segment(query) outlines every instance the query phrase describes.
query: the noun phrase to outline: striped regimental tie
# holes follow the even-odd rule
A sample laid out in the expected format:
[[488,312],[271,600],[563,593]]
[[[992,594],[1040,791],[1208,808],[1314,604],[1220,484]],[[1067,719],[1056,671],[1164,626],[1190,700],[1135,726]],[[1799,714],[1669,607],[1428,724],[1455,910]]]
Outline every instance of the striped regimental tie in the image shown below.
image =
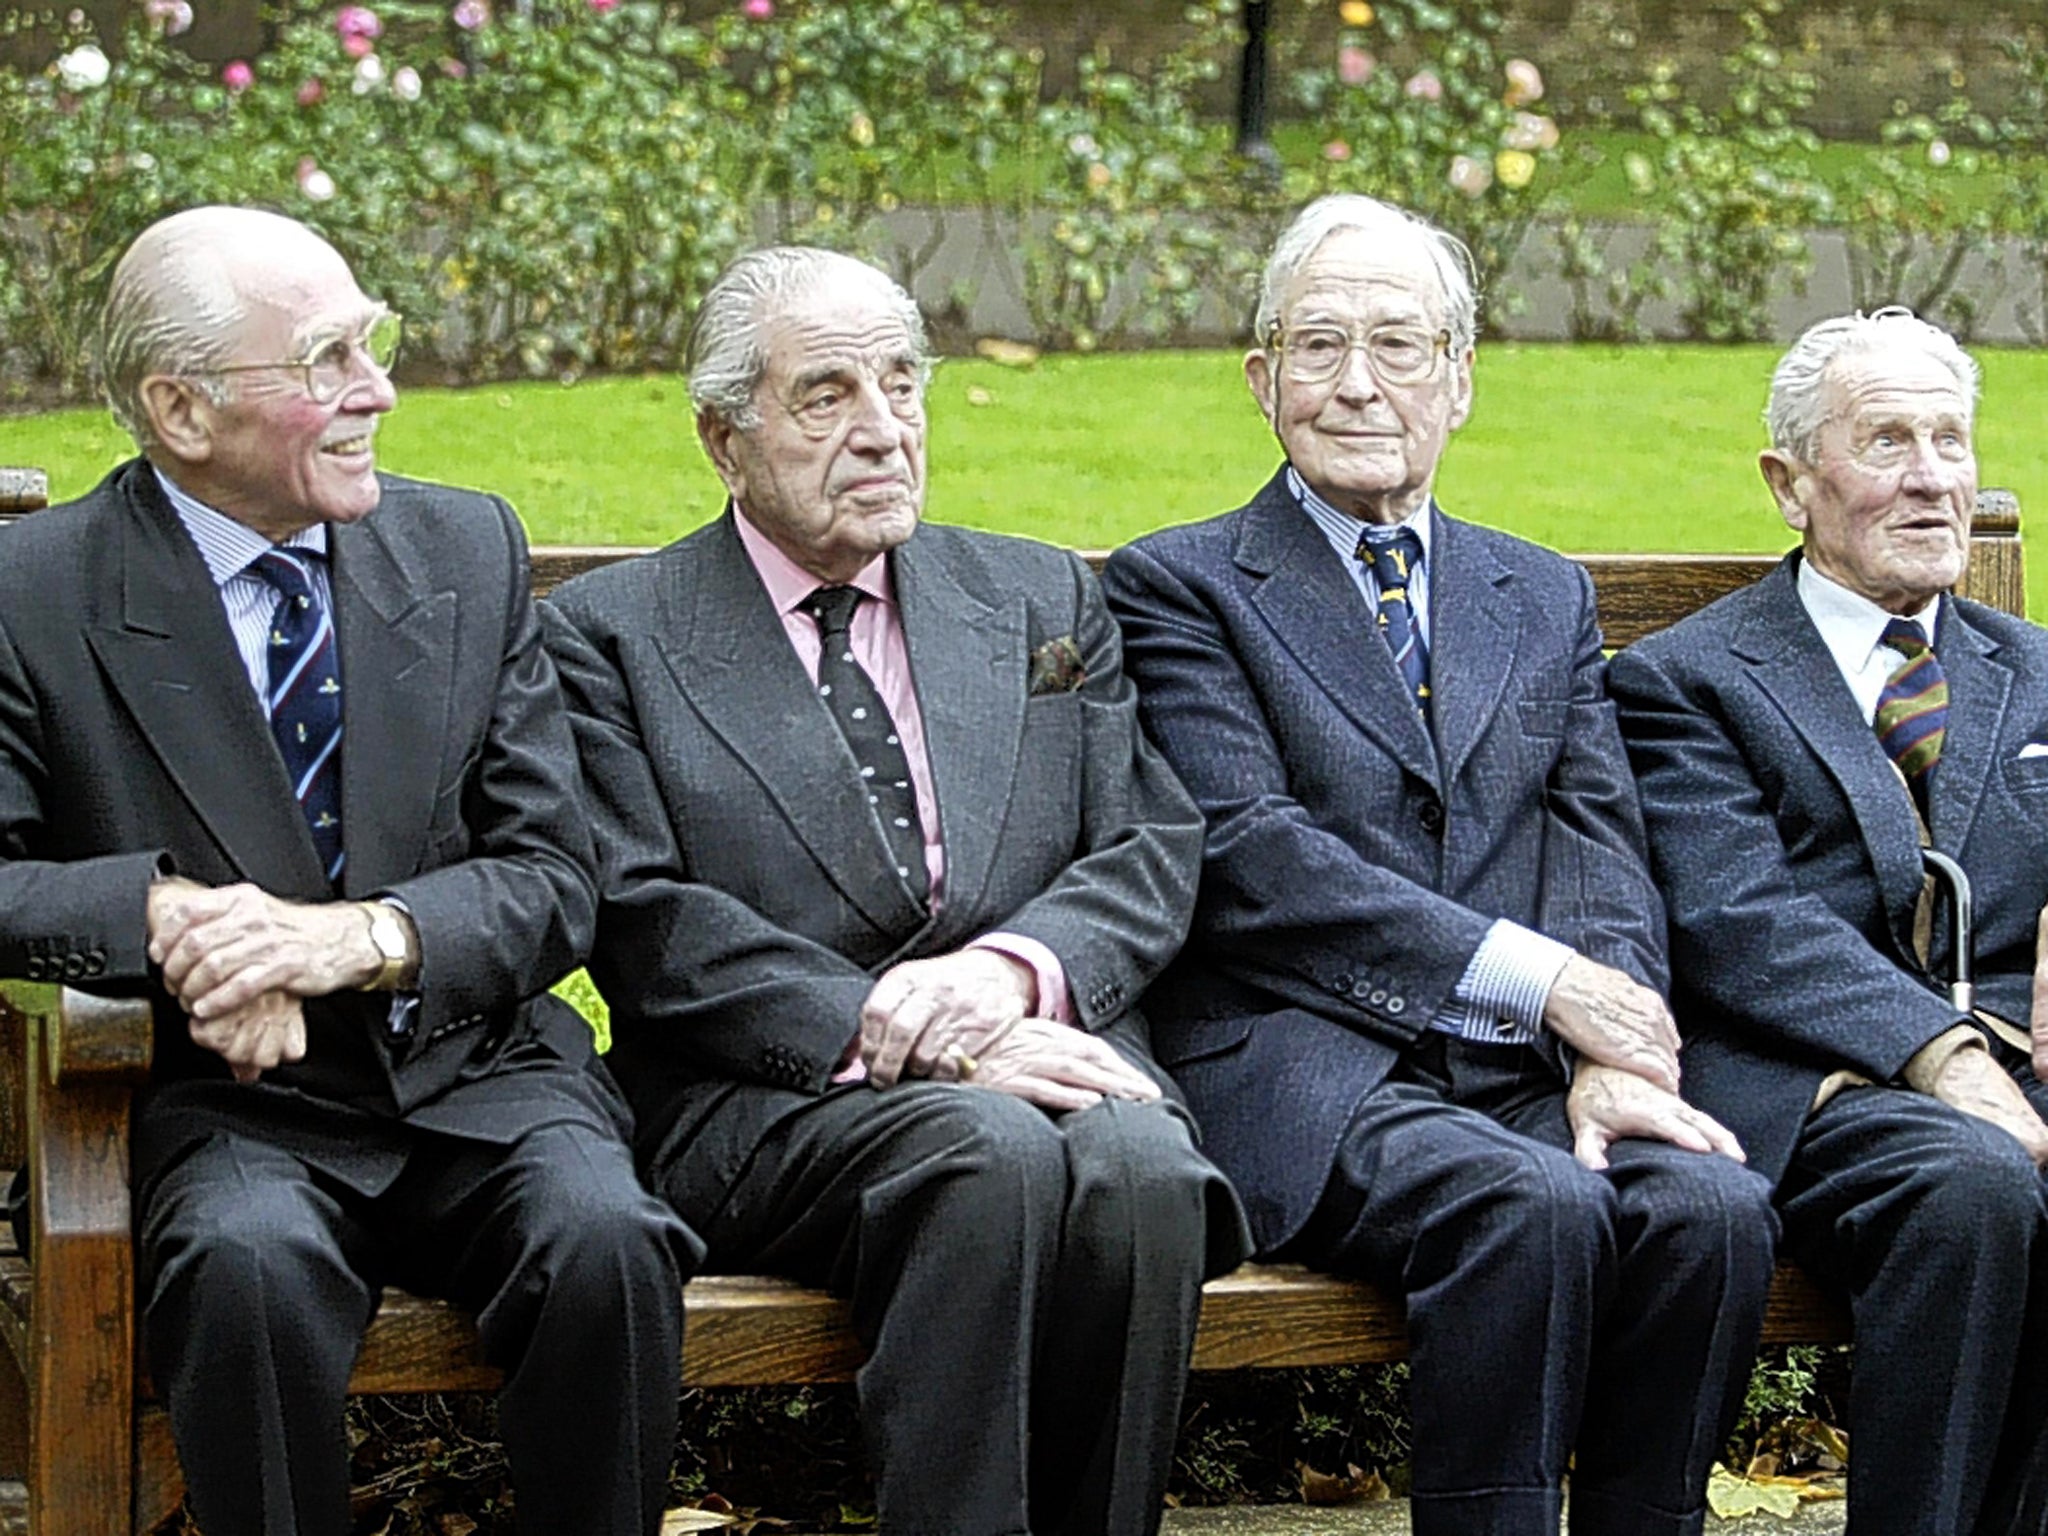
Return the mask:
[[1355,557],[1370,566],[1378,591],[1377,625],[1419,710],[1428,718],[1430,694],[1428,656],[1409,594],[1410,574],[1421,564],[1422,552],[1420,537],[1412,528],[1369,529],[1359,538]]
[[280,593],[267,640],[269,688],[267,702],[273,734],[330,883],[338,883],[343,865],[340,764],[342,705],[337,646],[331,616],[310,576],[306,562],[325,558],[315,550],[274,548],[258,556],[248,567]]
[[1902,773],[1924,815],[1928,806],[1927,787],[1943,749],[1950,693],[1942,666],[1917,621],[1895,617],[1887,623],[1880,641],[1907,658],[1890,676],[1880,694],[1873,723],[1881,744]]

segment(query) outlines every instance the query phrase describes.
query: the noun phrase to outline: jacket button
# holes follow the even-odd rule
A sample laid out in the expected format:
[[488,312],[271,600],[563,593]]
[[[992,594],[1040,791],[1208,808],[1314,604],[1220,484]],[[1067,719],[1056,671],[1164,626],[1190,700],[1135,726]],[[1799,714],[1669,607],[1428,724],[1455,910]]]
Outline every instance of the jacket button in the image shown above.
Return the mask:
[[62,966],[62,974],[65,980],[70,981],[83,980],[86,974],[86,961],[84,957],[75,953],[65,957]]
[[1385,1005],[1386,1011],[1392,1015],[1397,1015],[1405,1011],[1405,999],[1397,995],[1389,998]]
[[40,956],[32,956],[24,963],[23,970],[25,979],[34,982],[46,980],[47,962]]
[[1387,994],[1384,989],[1373,989],[1366,1000],[1371,1006],[1378,1007],[1387,1002]]
[[1417,817],[1420,825],[1427,832],[1433,835],[1440,831],[1444,822],[1444,812],[1442,806],[1435,800],[1424,801],[1418,808]]
[[1340,994],[1347,994],[1351,992],[1354,986],[1354,979],[1350,973],[1340,973],[1331,983],[1332,989]]

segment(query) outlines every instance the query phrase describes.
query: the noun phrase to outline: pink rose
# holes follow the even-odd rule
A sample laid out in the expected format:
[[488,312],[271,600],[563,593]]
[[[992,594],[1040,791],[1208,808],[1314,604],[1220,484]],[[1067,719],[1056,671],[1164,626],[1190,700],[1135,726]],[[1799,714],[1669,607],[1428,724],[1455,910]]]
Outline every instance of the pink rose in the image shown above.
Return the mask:
[[345,37],[342,41],[343,50],[352,58],[360,59],[373,52],[376,45],[372,37],[356,34]]
[[309,108],[318,104],[324,98],[324,84],[319,78],[309,78],[301,83],[297,90],[295,98],[299,106]]
[[586,0],[590,10],[598,14],[606,14],[616,9],[620,0]]
[[1404,83],[1404,93],[1410,98],[1435,102],[1442,98],[1443,86],[1438,76],[1432,70],[1424,69],[1418,71]]
[[223,85],[232,92],[239,93],[249,88],[253,83],[255,78],[253,68],[245,61],[237,59],[229,62],[222,68],[221,77]]
[[1544,94],[1544,83],[1536,65],[1525,59],[1516,58],[1508,61],[1504,67],[1508,88],[1504,96],[1504,103],[1512,108],[1522,107],[1540,100]]
[[745,15],[754,20],[766,20],[774,14],[774,0],[746,0],[742,8]]
[[343,39],[360,38],[374,39],[382,35],[381,22],[373,12],[363,5],[345,5],[336,13],[335,23],[337,32]]
[[448,78],[460,80],[467,77],[467,67],[462,61],[448,57],[444,57],[438,61],[438,67],[443,75]]
[[1348,161],[1352,153],[1351,147],[1344,140],[1331,140],[1323,146],[1322,153],[1327,160],[1338,162]]
[[451,20],[458,28],[468,31],[477,31],[489,22],[491,13],[486,0],[457,0],[450,13]]
[[1370,52],[1354,45],[1347,45],[1339,49],[1338,60],[1338,76],[1346,85],[1362,85],[1369,81],[1376,68],[1376,60]]

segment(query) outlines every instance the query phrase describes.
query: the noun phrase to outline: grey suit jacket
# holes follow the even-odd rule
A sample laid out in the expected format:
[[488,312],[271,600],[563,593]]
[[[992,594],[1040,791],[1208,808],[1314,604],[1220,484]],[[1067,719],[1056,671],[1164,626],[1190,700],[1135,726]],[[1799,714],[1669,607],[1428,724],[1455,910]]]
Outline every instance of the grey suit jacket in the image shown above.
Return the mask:
[[346,896],[395,895],[412,913],[423,949],[415,1036],[395,1048],[383,1038],[389,999],[352,993],[308,1002],[309,1055],[247,1087],[233,1083],[224,1061],[191,1042],[183,1014],[165,997],[146,956],[146,886],[160,867],[212,885],[248,880],[281,897],[333,899],[205,565],[145,464],[131,461],[79,501],[41,512],[0,533],[0,974],[144,991],[156,999],[155,1070],[136,1120],[136,1179],[216,1127],[269,1135],[366,1188],[396,1176],[400,1121],[487,1140],[508,1140],[539,1120],[576,1117],[610,1129],[622,1124],[613,1093],[545,1090],[528,1068],[590,1063],[589,1030],[543,990],[582,958],[595,908],[588,834],[576,816],[573,744],[531,608],[523,536],[508,507],[493,498],[386,477],[381,506],[364,522],[329,529],[344,697],[343,798]]
[[[604,874],[593,974],[613,1010],[614,1065],[640,1116],[648,1156],[675,1154],[726,1084],[746,1082],[822,1092],[857,1030],[859,1008],[880,971],[899,960],[950,951],[995,928],[1038,939],[1061,960],[1082,1026],[1130,1032],[1138,997],[1186,932],[1201,837],[1199,815],[1137,728],[1135,698],[1093,576],[1075,555],[1032,542],[926,524],[890,556],[928,747],[946,857],[942,899],[927,917],[893,873],[848,751],[781,626],[728,515],[659,552],[579,577],[550,595],[547,633],[574,713]],[[1085,659],[1085,682],[1032,695],[1028,687],[1033,653],[1067,636]]]
[[1145,724],[1207,815],[1207,849],[1193,937],[1151,1004],[1160,1059],[1185,1087],[1211,1153],[1239,1187],[1263,1250],[1291,1238],[1315,1208],[1354,1109],[1447,1001],[1494,918],[1508,917],[1661,989],[1665,979],[1661,904],[1648,878],[1635,795],[1604,688],[1591,582],[1578,565],[1534,545],[1435,513],[1430,572],[1434,733],[1424,727],[1366,605],[1335,552],[1276,475],[1248,506],[1214,520],[1155,533],[1113,554],[1103,580],[1141,693]]
[[[1795,552],[1772,575],[1616,655],[1609,680],[1639,782],[1656,874],[1670,905],[1676,1015],[1687,1038],[1682,1067],[1689,1094],[1740,1136],[1754,1168],[1779,1178],[1823,1077],[1838,1069],[1889,1082],[1915,1052],[1960,1018],[1914,955],[1911,930],[1923,875],[1912,803],[1797,594]],[[2037,919],[2048,898],[2048,756],[2020,757],[2023,745],[2048,742],[2048,631],[1979,604],[1944,597],[1935,642],[1952,694],[1945,747],[1930,786],[1933,845],[1962,861],[1976,890],[1976,974],[1981,1005],[2023,1025],[2029,1014]],[[1935,932],[1932,957],[1946,976],[1950,941],[1944,921]]]

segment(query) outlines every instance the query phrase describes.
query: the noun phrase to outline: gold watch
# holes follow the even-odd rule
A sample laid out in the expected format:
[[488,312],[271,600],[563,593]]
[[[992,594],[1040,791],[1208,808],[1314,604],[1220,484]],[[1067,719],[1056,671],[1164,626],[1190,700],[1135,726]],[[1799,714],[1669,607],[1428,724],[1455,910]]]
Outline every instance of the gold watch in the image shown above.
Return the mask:
[[360,988],[366,991],[392,991],[398,988],[406,971],[410,957],[410,947],[406,930],[396,908],[382,901],[370,901],[358,904],[369,922],[369,935],[383,962],[379,971]]

